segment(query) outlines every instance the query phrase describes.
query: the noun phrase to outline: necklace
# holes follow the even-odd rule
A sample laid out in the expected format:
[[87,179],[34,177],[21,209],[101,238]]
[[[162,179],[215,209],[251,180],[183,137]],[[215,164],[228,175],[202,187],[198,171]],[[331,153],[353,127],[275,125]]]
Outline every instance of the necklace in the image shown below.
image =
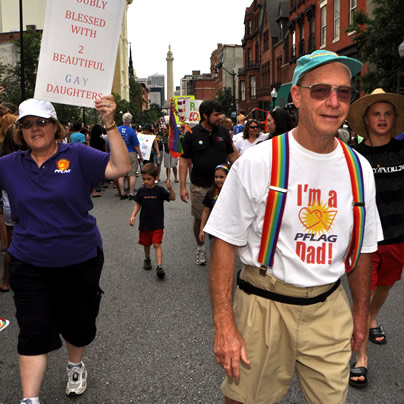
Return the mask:
[[[373,146],[370,136],[368,139],[369,141],[369,145],[372,151],[372,154],[370,155],[371,165],[373,167],[380,168],[382,164],[386,163],[385,162],[385,158],[387,154],[390,150],[392,144],[392,140],[389,142],[383,145],[377,146]],[[381,150],[381,148],[384,148],[383,152],[379,153],[377,153],[376,149]]]

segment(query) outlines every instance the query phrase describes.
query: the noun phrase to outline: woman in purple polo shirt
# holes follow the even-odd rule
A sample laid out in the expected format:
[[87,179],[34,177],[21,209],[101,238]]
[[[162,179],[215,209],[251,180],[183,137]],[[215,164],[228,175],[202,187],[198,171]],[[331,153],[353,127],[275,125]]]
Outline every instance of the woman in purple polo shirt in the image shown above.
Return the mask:
[[106,129],[111,153],[107,154],[81,144],[67,144],[59,142],[64,130],[58,121],[56,113],[51,103],[33,99],[20,103],[17,138],[28,146],[28,150],[13,153],[0,159],[0,187],[8,193],[12,215],[15,224],[13,238],[9,251],[11,258],[9,266],[11,287],[15,293],[16,314],[19,326],[18,349],[23,398],[22,403],[39,404],[39,392],[46,369],[48,353],[63,346],[60,336],[65,340],[69,358],[67,367],[68,379],[66,390],[67,396],[83,394],[87,386],[87,372],[82,360],[85,347],[95,338],[97,317],[102,293],[99,283],[103,262],[102,242],[94,217],[88,213],[93,207],[90,195],[95,185],[104,180],[117,178],[129,172],[129,158],[127,150],[114,121],[114,116],[116,105],[112,96],[106,96],[95,103],[95,107],[100,113]]

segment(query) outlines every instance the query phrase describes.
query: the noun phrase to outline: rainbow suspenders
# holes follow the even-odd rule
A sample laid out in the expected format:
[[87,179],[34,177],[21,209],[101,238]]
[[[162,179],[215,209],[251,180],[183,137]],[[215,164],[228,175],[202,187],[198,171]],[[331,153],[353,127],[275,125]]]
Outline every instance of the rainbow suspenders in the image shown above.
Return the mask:
[[[272,138],[272,160],[271,179],[265,212],[264,222],[258,261],[262,264],[260,270],[261,274],[266,274],[266,267],[272,267],[286,201],[289,172],[289,132]],[[345,268],[347,273],[354,269],[357,264],[360,254],[363,241],[366,210],[365,210],[363,177],[361,165],[358,157],[354,151],[342,141],[337,138],[343,150],[349,171],[351,183],[353,199],[353,228],[351,240],[348,252],[345,261]]]

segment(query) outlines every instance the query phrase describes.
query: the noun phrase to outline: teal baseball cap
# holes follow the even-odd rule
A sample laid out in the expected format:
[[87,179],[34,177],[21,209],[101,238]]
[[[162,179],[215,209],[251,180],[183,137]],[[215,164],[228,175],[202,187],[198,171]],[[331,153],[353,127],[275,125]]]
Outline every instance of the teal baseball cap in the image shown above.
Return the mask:
[[334,52],[326,50],[317,50],[312,53],[308,55],[305,55],[299,58],[293,75],[292,84],[296,85],[300,79],[304,74],[325,64],[335,62],[341,63],[348,67],[351,72],[352,77],[359,73],[363,67],[363,63],[356,59],[345,56],[341,56]]

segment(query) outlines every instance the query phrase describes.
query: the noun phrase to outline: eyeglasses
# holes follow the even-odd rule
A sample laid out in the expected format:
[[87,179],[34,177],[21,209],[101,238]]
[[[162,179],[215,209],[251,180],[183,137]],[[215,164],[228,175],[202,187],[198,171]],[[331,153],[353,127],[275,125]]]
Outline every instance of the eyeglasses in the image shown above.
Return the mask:
[[253,129],[257,129],[258,127],[256,124],[255,126],[251,126],[248,128]]
[[27,120],[25,120],[20,123],[20,127],[24,129],[29,129],[33,127],[34,125],[34,124],[39,127],[44,127],[50,123],[53,122],[49,119],[40,118],[35,121]]
[[319,100],[324,100],[330,96],[332,90],[335,90],[338,98],[341,102],[348,103],[352,100],[352,96],[354,92],[353,88],[348,86],[334,86],[327,84],[314,84],[310,86],[298,85],[299,87],[306,88],[310,89],[310,95],[312,99]]

